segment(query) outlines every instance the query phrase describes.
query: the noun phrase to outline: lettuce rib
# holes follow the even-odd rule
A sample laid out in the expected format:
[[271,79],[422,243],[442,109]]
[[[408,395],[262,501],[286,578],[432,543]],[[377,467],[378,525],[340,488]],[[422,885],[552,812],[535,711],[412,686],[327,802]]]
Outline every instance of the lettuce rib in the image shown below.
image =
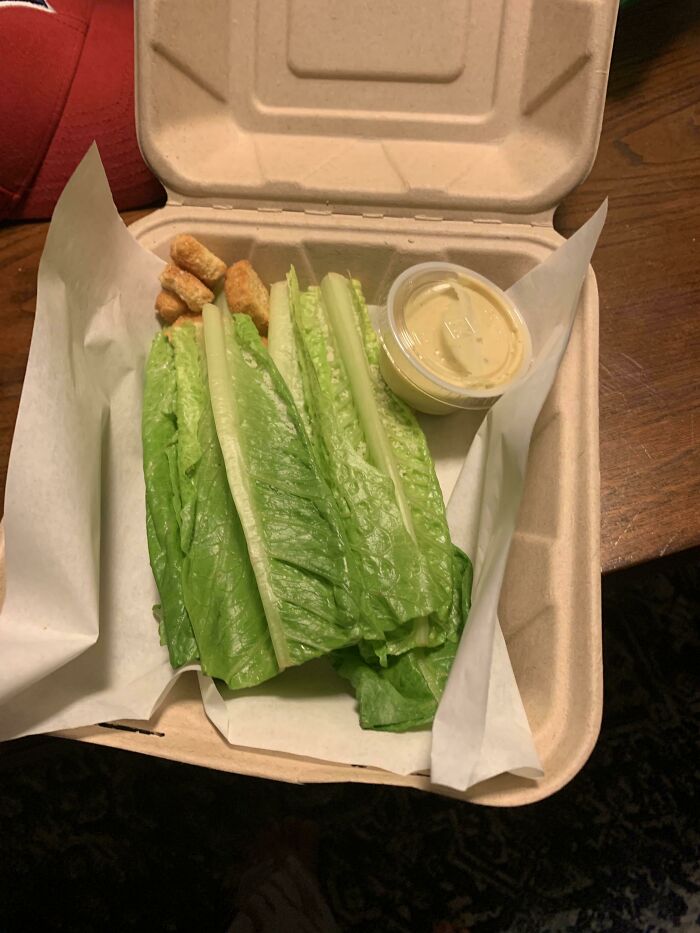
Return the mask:
[[286,384],[308,431],[308,424],[305,415],[305,407],[304,392],[295,343],[293,322],[289,300],[287,282],[279,282],[272,285],[270,291],[270,315],[268,331],[268,347],[270,355]]

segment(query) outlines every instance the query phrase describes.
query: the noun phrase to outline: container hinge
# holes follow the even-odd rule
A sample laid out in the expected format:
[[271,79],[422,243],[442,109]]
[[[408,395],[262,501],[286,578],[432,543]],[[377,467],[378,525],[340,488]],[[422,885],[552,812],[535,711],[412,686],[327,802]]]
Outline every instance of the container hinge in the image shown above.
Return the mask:
[[[395,217],[411,217],[418,222],[447,223],[453,221],[489,225],[513,224],[541,228],[551,228],[554,210],[550,210],[534,216],[475,216],[467,214],[441,214],[430,212],[416,212],[411,215],[389,212],[380,208],[370,208],[364,207],[353,210],[336,210],[330,203],[313,205],[281,205],[272,203],[244,204],[234,201],[210,202],[206,205],[220,211],[247,210],[252,209],[263,214],[276,215],[301,213],[311,216],[326,217],[330,216],[362,218],[372,221]],[[175,196],[169,191],[167,205],[181,207],[201,203]]]
[[530,227],[547,228],[552,226],[552,212],[532,217],[519,216],[497,217],[474,217],[473,222],[477,224],[492,225],[503,225],[504,223],[522,225]]
[[[274,205],[255,205],[255,211],[267,214],[278,214],[283,213],[285,209],[283,207]],[[211,204],[215,209],[222,210],[231,211],[235,209],[240,209],[241,206],[233,202],[220,202]]]

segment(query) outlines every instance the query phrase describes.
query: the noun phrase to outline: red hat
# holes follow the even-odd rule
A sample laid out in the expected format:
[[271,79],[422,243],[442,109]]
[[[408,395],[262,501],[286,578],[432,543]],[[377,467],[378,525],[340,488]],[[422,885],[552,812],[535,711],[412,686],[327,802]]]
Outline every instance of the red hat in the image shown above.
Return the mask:
[[0,158],[0,218],[41,218],[50,216],[61,190],[94,139],[97,143],[118,209],[126,209],[148,205],[162,199],[164,191],[145,164],[137,144],[134,119],[133,62],[133,6],[129,0],[0,0]]

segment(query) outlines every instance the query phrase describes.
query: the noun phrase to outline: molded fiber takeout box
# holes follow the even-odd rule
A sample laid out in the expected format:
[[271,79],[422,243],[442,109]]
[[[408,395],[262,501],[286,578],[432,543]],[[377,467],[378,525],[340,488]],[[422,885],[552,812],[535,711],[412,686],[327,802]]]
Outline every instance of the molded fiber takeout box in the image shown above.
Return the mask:
[[[318,281],[326,271],[349,269],[362,280],[370,303],[385,297],[392,279],[409,265],[434,258],[461,263],[508,287],[562,242],[551,226],[554,208],[588,173],[597,147],[617,3],[607,0],[443,0],[437,3],[349,3],[336,0],[212,0],[203,12],[185,0],[137,4],[137,121],[143,154],[168,189],[168,205],[131,227],[138,241],[164,258],[173,234],[191,231],[227,261],[248,257],[267,283],[282,278],[293,261],[304,281]],[[538,783],[503,774],[456,796],[493,805],[520,805],[549,796],[577,773],[597,741],[602,707],[599,532],[598,417],[598,297],[593,271],[589,272],[568,350],[533,435],[525,492],[501,598],[500,620],[545,775]],[[424,775],[399,776],[384,771],[230,746],[207,720],[193,674],[183,676],[151,722],[71,730],[70,737],[239,773],[297,782],[349,781],[393,784],[443,792]]]

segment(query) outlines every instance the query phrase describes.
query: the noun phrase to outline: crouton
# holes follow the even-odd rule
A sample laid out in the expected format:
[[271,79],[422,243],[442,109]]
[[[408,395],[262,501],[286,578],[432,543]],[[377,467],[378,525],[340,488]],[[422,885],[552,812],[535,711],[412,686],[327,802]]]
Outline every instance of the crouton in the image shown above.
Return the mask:
[[158,295],[155,302],[155,309],[163,321],[168,324],[172,324],[178,317],[187,311],[187,305],[176,295],[171,292],[162,290]]
[[186,313],[178,317],[174,322],[172,326],[175,327],[180,327],[190,323],[193,324],[202,324],[202,315]]
[[255,271],[247,260],[241,260],[227,269],[225,281],[225,293],[228,305],[232,313],[246,314],[250,316],[262,336],[267,335],[269,316],[269,294]]
[[212,289],[225,273],[226,269],[226,264],[191,235],[181,234],[174,237],[170,249],[170,255],[173,263],[181,269],[190,273],[199,279],[208,287]]
[[160,275],[160,282],[164,289],[174,293],[182,300],[190,311],[200,313],[204,304],[213,301],[214,295],[211,290],[192,274],[181,269],[174,265],[168,264]]

